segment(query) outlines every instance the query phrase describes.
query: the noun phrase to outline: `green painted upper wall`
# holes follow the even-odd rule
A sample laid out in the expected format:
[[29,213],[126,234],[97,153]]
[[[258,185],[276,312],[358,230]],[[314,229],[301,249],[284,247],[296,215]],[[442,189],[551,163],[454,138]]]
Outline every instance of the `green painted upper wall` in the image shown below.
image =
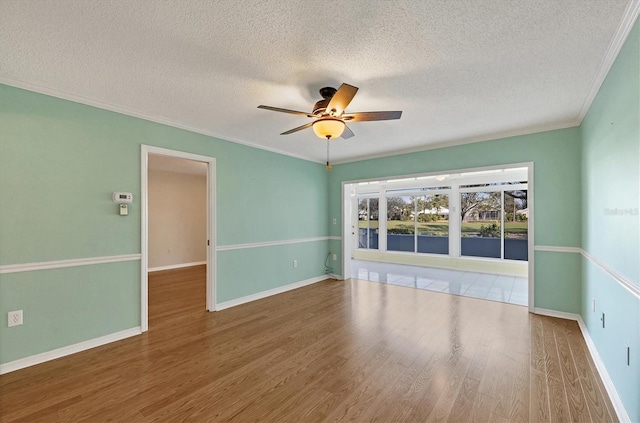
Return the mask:
[[[323,165],[268,152],[120,114],[0,84],[0,259],[0,265],[98,257],[140,253],[141,221],[141,144],[152,145],[216,158],[216,239],[219,246],[326,236],[328,232],[328,181]],[[140,261],[0,274],[0,364],[140,326]],[[217,254],[216,291],[218,303],[323,275],[328,240],[301,244],[226,251]],[[135,197],[128,217],[120,217],[111,198],[112,191],[131,191]],[[24,310],[25,325],[9,328],[5,319],[9,310]],[[291,265],[294,259],[298,261],[297,269]]]
[[583,143],[582,166],[583,192],[583,239],[582,248],[634,283],[640,286],[640,74],[640,26],[637,21],[600,89],[581,126]]
[[[444,148],[338,165],[336,165],[330,175],[330,218],[340,218],[341,198],[341,183],[345,181],[421,173],[444,171],[525,162],[534,162],[535,179],[534,183],[535,213],[535,245],[569,246],[578,247],[580,242],[581,218],[580,214],[581,196],[580,167],[580,132],[578,128],[565,129]],[[340,225],[331,225],[332,235],[340,235]]]
[[[327,178],[322,165],[233,143],[116,113],[7,86],[0,86],[0,265],[136,253],[140,253],[140,144],[146,144],[215,157],[217,168],[217,243],[223,245],[325,236],[328,230],[326,199],[328,195]],[[129,217],[120,217],[111,198],[112,191],[129,191],[135,194]]]
[[[582,143],[582,204],[583,222],[582,248],[598,261],[636,286],[640,285],[640,24],[637,20],[592,104],[581,126]],[[640,422],[640,298],[595,262],[587,258],[583,259],[581,315],[593,341],[631,421]],[[606,327],[602,328],[601,314],[606,313]],[[626,363],[627,345],[630,349],[631,361]],[[591,309],[595,300],[596,310]]]

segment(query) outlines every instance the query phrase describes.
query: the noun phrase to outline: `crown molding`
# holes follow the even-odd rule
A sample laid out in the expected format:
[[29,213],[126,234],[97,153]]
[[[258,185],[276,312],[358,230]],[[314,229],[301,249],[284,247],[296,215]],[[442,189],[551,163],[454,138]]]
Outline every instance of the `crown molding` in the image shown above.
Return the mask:
[[432,150],[475,143],[502,139],[511,137],[528,135],[579,126],[581,122],[572,121],[549,125],[499,132],[473,137],[455,139],[422,146],[383,153],[376,153],[369,155],[359,156],[355,158],[340,160],[331,160],[334,165],[343,164],[367,160],[394,156],[415,153]]
[[0,74],[0,84],[6,85],[78,103],[145,120],[203,135],[218,139],[224,141],[231,142],[266,151],[299,159],[316,163],[324,164],[325,160],[318,160],[277,149],[268,147],[243,140],[220,135],[216,133],[180,123],[161,117],[148,114],[124,107],[104,102],[75,94],[62,91],[19,80]]
[[576,121],[581,124],[597,95],[626,40],[632,28],[640,13],[640,0],[632,0],[628,3],[619,26],[611,41],[607,50],[607,53],[603,59],[598,72],[593,78],[590,89],[578,114]]
[[[592,81],[591,87],[576,118],[571,121],[554,124],[486,134],[481,136],[455,139],[406,149],[363,155],[345,159],[338,159],[331,161],[336,165],[426,151],[437,149],[500,139],[580,126],[589,109],[629,34],[640,13],[640,0],[631,0],[628,4],[618,28],[612,39],[598,72]],[[165,118],[151,115],[127,108],[31,83],[0,74],[0,83],[19,88],[126,115],[226,141],[307,161],[324,164],[324,160],[320,160],[261,145],[241,139],[224,137],[214,132],[179,123]]]
[[[0,74],[0,83],[9,86],[78,103],[145,120],[230,142],[315,163],[324,164],[326,160],[319,160],[273,148],[268,147],[240,139],[225,137],[210,131],[186,125],[161,117],[151,115],[124,107],[103,102],[97,100],[23,81],[4,75]],[[333,165],[343,164],[378,158],[382,158],[443,148],[499,139],[579,126],[581,122],[571,121],[558,124],[486,134],[482,136],[456,139],[405,149],[352,157],[353,158],[332,160]]]

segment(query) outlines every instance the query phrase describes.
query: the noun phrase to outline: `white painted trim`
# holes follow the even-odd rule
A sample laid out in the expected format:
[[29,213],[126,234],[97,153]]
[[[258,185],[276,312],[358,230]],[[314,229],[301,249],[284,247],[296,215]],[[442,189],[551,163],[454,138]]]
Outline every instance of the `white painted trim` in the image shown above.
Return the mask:
[[238,244],[219,246],[216,249],[216,251],[224,251],[266,247],[282,245],[294,244],[310,242],[314,242],[328,240],[341,240],[341,237],[333,236],[326,236],[322,237],[303,238],[286,240],[274,241],[258,242],[254,243]]
[[624,406],[612,380],[609,375],[593,341],[581,316],[577,315],[577,321],[588,349],[604,385],[611,400],[618,418],[620,422],[632,422]]
[[0,374],[4,374],[35,365],[73,354],[134,336],[142,333],[140,326],[128,329],[100,337],[78,343],[28,357],[2,364],[0,364]]
[[[511,163],[465,168],[450,169],[418,173],[402,174],[395,174],[384,176],[347,180],[342,183],[346,185],[357,184],[365,182],[385,181],[390,180],[410,178],[418,178],[436,176],[444,174],[450,174],[469,173],[495,170],[508,169],[525,168],[533,165],[533,162],[520,162],[516,163]],[[527,182],[530,184],[531,180]]]
[[53,269],[60,268],[81,266],[130,261],[141,260],[141,254],[129,254],[127,255],[108,256],[98,257],[73,259],[52,261],[6,265],[0,266],[0,274],[16,273],[21,272]]
[[524,128],[516,130],[495,133],[478,136],[433,143],[433,144],[387,152],[370,154],[346,159],[333,160],[333,164],[336,165],[368,160],[408,154],[417,153],[425,151],[469,144],[488,141],[498,140],[506,138],[535,134],[549,131],[569,128],[579,126],[581,122],[573,120],[562,123],[551,125],[546,125],[530,128]]
[[141,153],[140,157],[141,161],[141,202],[141,264],[141,281],[140,279],[141,289],[140,307],[141,313],[140,325],[142,333],[148,331],[148,154],[144,146],[141,146]]
[[586,251],[578,247],[547,246],[542,246],[538,245],[534,247],[534,251],[571,253],[580,254],[597,266],[615,280],[619,284],[637,298],[640,299],[640,287],[627,279],[590,254]]
[[528,224],[528,243],[527,247],[528,253],[528,303],[527,305],[529,312],[532,312],[535,306],[535,256],[534,252],[535,240],[535,183],[534,161],[525,163],[527,167],[528,201],[529,215],[527,220]]
[[617,57],[634,25],[634,24],[640,13],[640,1],[633,0],[628,3],[618,28],[608,47],[607,52],[600,65],[599,70],[592,80],[590,89],[578,114],[577,121],[581,124],[589,110]]
[[141,144],[141,151],[141,262],[141,330],[144,332],[148,330],[148,211],[148,155],[156,155],[179,158],[207,163],[207,226],[206,230],[209,243],[207,247],[206,292],[206,309],[214,312],[216,301],[216,272],[217,268],[216,253],[216,160],[213,157]]
[[151,115],[131,109],[70,93],[11,78],[4,75],[0,75],[0,84],[6,85],[54,97],[102,109],[173,127],[191,132],[200,134],[221,140],[244,145],[249,147],[267,151],[304,160],[324,164],[325,160],[318,160],[262,145],[256,144],[252,142],[223,135],[207,130],[180,123],[158,116]]
[[[325,163],[324,159],[320,160],[258,144],[244,140],[221,135],[211,131],[179,123],[162,117],[147,114],[128,108],[107,103],[70,93],[11,78],[5,75],[0,75],[0,84],[11,86],[46,95],[134,117],[222,140],[239,144],[258,149],[317,163]],[[578,126],[582,123],[578,121],[568,121],[563,123],[524,128],[517,130],[498,132],[481,136],[450,140],[436,143],[429,145],[354,157],[341,160],[334,160],[334,164],[339,164],[412,153],[448,147],[525,135]]]
[[553,246],[535,245],[534,248],[535,251],[553,252],[557,252],[574,253],[579,254],[583,251],[578,247]]
[[637,298],[640,299],[640,286],[636,285],[621,275],[616,272],[605,264],[584,250],[581,250],[581,254],[586,258],[599,267],[610,276],[615,280],[624,288]]
[[590,354],[596,366],[596,368],[601,378],[613,405],[619,421],[624,422],[630,422],[631,420],[625,409],[623,404],[601,358],[584,322],[582,318],[579,314],[575,314],[540,308],[535,308],[534,312],[537,314],[553,317],[576,321],[578,324]]
[[[438,142],[429,145],[359,156],[340,160],[334,160],[334,165],[419,152],[449,147],[526,135],[580,126],[590,107],[627,38],[640,12],[640,0],[630,0],[624,13],[623,17],[597,73],[592,80],[591,87],[576,118],[576,119],[556,124],[522,128],[477,136]],[[144,113],[124,107],[107,103],[82,96],[46,87],[12,78],[5,75],[0,75],[0,83],[7,85],[99,108],[196,133],[262,150],[317,163],[324,163],[324,160],[320,160],[258,144],[253,142],[221,135],[211,131],[176,122],[165,118]]]
[[328,275],[320,276],[301,281],[264,291],[239,298],[223,302],[223,303],[216,304],[216,311],[222,310],[243,304],[275,295],[299,288],[332,278]]
[[201,261],[197,262],[183,263],[163,266],[160,266],[148,269],[148,273],[153,272],[168,270],[183,268],[207,264],[207,261]]
[[539,308],[535,307],[533,313],[537,314],[564,319],[577,321],[581,317],[578,314],[559,311],[549,309]]

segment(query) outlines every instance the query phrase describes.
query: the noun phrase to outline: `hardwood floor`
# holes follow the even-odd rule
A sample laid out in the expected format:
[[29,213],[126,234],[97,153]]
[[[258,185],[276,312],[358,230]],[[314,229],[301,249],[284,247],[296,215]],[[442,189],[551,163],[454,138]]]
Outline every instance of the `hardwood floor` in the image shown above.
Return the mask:
[[181,421],[259,421],[282,422],[347,421],[411,422],[434,421],[464,422],[515,421],[616,421],[616,416],[575,322],[529,314],[525,307],[365,281],[327,281],[215,313],[205,312],[204,265],[192,268],[150,274],[150,329],[148,333],[19,371],[0,376],[0,412],[2,421],[120,421],[124,422]]

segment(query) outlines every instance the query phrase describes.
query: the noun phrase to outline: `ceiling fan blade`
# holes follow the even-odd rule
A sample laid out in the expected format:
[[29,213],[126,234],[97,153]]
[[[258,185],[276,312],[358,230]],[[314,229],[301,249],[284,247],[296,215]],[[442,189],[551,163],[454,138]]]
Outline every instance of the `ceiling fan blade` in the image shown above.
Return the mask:
[[313,125],[313,122],[311,122],[306,124],[295,128],[282,133],[279,135],[287,135],[310,127]]
[[270,106],[261,105],[257,107],[259,108],[274,111],[298,115],[308,117],[314,117],[314,116],[308,113],[293,110],[274,107]]
[[343,83],[336,92],[331,99],[325,110],[335,116],[341,116],[342,114],[357,92],[359,88]]
[[349,113],[342,116],[345,121],[352,122],[372,121],[391,120],[400,119],[403,111],[379,111],[375,112],[365,112]]
[[355,135],[348,126],[345,125],[344,130],[341,136],[341,138],[346,139],[353,137]]

